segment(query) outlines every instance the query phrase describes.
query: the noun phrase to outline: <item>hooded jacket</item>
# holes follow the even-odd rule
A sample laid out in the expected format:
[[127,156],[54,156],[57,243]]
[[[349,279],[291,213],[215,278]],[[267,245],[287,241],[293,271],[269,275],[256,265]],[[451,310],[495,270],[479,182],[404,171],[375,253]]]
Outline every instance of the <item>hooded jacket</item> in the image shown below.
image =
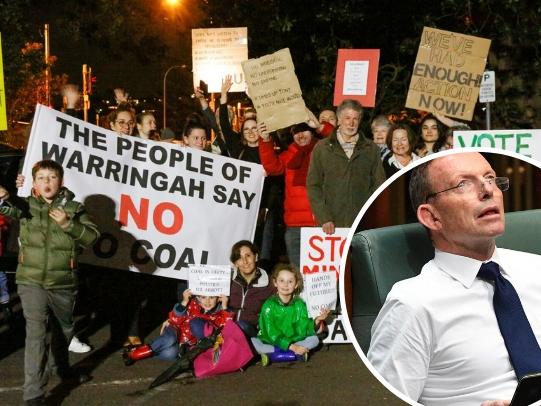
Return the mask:
[[[95,224],[91,221],[82,204],[73,200],[74,194],[66,188],[61,188],[55,199],[49,204],[41,197],[31,196],[25,199],[28,204],[27,208],[17,207],[4,203],[0,208],[0,214],[20,219],[20,236],[19,263],[16,274],[16,284],[39,285],[46,289],[69,289],[77,286],[77,258],[83,248],[91,246],[99,237],[99,232]],[[56,207],[60,207],[67,213],[69,220],[67,225],[63,228],[54,221],[49,215],[49,211]]]

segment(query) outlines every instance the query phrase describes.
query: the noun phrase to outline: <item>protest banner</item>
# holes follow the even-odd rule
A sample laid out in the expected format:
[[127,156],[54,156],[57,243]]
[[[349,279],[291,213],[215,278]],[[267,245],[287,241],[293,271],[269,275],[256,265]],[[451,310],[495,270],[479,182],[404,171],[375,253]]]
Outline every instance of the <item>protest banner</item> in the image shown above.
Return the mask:
[[230,91],[235,92],[245,92],[245,81],[243,72],[241,62],[248,60],[248,46],[247,27],[238,27],[236,28],[220,28],[192,29],[192,59],[194,88],[199,86],[199,81],[202,80],[207,83],[209,92],[220,92],[223,78],[227,75],[232,75],[233,84]]
[[[330,235],[325,234],[320,227],[301,228],[301,240],[300,265],[304,280],[305,288],[301,296],[306,301],[311,317],[317,316],[326,302],[331,309],[335,309],[340,262],[349,230],[349,228],[336,228],[334,234]],[[351,341],[347,338],[340,315],[336,315],[329,327],[329,335],[324,343],[348,343]],[[335,280],[334,284],[329,285],[331,279]],[[331,292],[330,286],[334,287],[334,292]]]
[[414,109],[427,111],[465,120],[471,120],[478,97],[482,76],[484,71],[491,40],[432,28],[424,27],[406,101],[406,107]]
[[38,104],[34,118],[23,169],[25,180],[24,186],[20,191],[20,196],[29,196],[31,189],[31,167],[37,160],[53,159],[65,168],[64,184],[74,192],[77,200],[83,203],[99,227],[101,236],[97,243],[81,257],[81,261],[103,266],[177,278],[187,279],[187,264],[227,264],[231,245],[241,239],[253,239],[263,183],[263,171],[262,166],[168,143],[157,142],[129,136],[122,136]]
[[191,291],[193,295],[210,296],[230,295],[231,273],[231,267],[228,265],[223,266],[199,265],[190,265],[188,273],[188,287]]
[[453,148],[464,147],[481,147],[498,148],[515,152],[541,161],[541,130],[487,130],[465,131],[454,131],[453,136],[454,139],[453,144]]
[[251,59],[242,63],[242,66],[248,87],[248,91],[257,112],[258,122],[264,122],[269,132],[273,131],[306,121],[308,117],[299,82],[295,74],[295,70],[289,49],[285,48],[274,53],[255,59]]
[[380,49],[339,49],[338,52],[333,106],[338,106],[345,99],[354,99],[360,102],[363,107],[374,107],[376,94],[378,69],[380,53]]
[[7,130],[7,120],[6,107],[5,90],[4,81],[3,62],[2,51],[1,32],[0,35],[0,131],[4,131]]

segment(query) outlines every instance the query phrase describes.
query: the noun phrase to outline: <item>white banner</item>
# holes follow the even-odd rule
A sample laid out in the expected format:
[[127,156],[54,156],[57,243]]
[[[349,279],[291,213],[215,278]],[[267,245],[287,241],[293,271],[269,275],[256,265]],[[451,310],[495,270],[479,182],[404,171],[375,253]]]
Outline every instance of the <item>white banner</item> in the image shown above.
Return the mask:
[[536,129],[532,130],[486,130],[464,131],[455,131],[453,136],[454,138],[453,144],[454,148],[463,147],[479,147],[498,148],[515,152],[541,161],[541,130]]
[[65,169],[64,183],[86,207],[101,231],[101,237],[92,250],[87,250],[81,261],[101,266],[135,271],[176,278],[187,279],[187,264],[227,264],[232,244],[243,239],[251,240],[254,234],[264,175],[262,166],[168,143],[155,142],[136,137],[122,136],[38,104],[34,118],[23,170],[26,179],[19,195],[28,196],[32,190],[31,166],[41,159],[52,159],[60,163]]
[[[335,309],[337,294],[337,285],[340,262],[349,230],[349,228],[336,228],[334,234],[330,235],[324,233],[320,227],[301,228],[301,242],[300,259],[301,273],[303,273],[305,288],[300,296],[305,300],[310,316],[315,317],[320,313],[321,309],[326,303]],[[328,343],[349,343],[341,322],[341,315],[338,315],[329,327],[329,337],[323,342]],[[335,289],[328,289],[332,285]],[[334,284],[330,281],[334,278]],[[334,331],[336,329],[341,331]]]
[[199,81],[202,80],[207,83],[209,92],[220,92],[223,78],[227,75],[232,75],[233,83],[230,92],[244,92],[246,88],[241,62],[248,59],[248,46],[247,27],[239,27],[237,28],[224,28],[192,29],[192,55],[194,87],[199,86]]
[[222,266],[191,265],[189,268],[188,277],[188,287],[191,291],[193,295],[210,296],[230,295],[230,288],[232,272],[230,265]]

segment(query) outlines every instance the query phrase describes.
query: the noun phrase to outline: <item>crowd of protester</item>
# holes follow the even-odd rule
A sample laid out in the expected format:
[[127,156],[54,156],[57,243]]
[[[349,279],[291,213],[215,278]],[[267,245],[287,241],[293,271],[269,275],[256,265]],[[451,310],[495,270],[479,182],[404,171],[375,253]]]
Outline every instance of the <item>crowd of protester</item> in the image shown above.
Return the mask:
[[[123,332],[114,340],[124,347],[122,354],[126,366],[150,356],[172,361],[186,355],[201,340],[233,323],[246,339],[248,351],[261,354],[262,365],[283,360],[306,360],[310,351],[318,347],[329,312],[325,310],[316,319],[309,319],[305,302],[298,296],[303,287],[300,272],[300,231],[302,227],[321,227],[326,234],[333,234],[336,227],[350,227],[363,204],[384,180],[421,157],[452,147],[452,130],[461,124],[440,116],[427,115],[421,122],[417,134],[407,123],[390,121],[386,115],[378,115],[370,123],[371,134],[365,134],[360,130],[364,115],[364,108],[355,100],[345,100],[336,108],[323,108],[317,116],[307,109],[307,120],[276,132],[269,132],[265,123],[259,120],[254,109],[246,108],[241,118],[228,104],[228,94],[232,85],[231,76],[223,79],[218,108],[213,113],[206,95],[197,87],[194,96],[201,107],[188,116],[181,132],[166,128],[159,131],[155,115],[148,111],[136,111],[124,90],[115,88],[116,107],[102,123],[121,137],[132,136],[158,142],[171,142],[183,147],[202,150],[262,165],[266,173],[254,241],[233,242],[230,258],[234,266],[230,297],[212,297],[194,296],[184,283],[179,283],[176,303],[163,324],[159,335],[145,344],[138,327],[148,298],[136,290],[144,290],[139,274],[125,272],[114,278],[121,295],[132,296],[131,313],[125,315]],[[42,404],[47,373],[44,334],[49,318],[35,319],[30,309],[34,305],[28,286],[40,292],[57,287],[58,280],[52,280],[50,286],[44,286],[37,277],[25,277],[29,268],[20,259],[17,279],[27,325],[24,400],[29,404]],[[34,210],[53,207],[48,225],[66,246],[81,243],[73,240],[74,230],[84,226],[90,234],[84,244],[92,244],[99,232],[86,216],[83,206],[73,206],[71,216],[66,218],[64,206],[57,207],[62,188],[57,184],[35,193],[42,179],[35,177],[44,171],[48,178],[62,179],[62,169],[49,162],[38,162],[33,170],[34,195],[27,198]],[[90,351],[91,347],[73,335],[73,315],[60,312],[57,298],[39,304],[41,315],[50,307],[62,318],[61,332],[74,352]],[[24,210],[11,201],[7,190],[0,187],[0,214],[19,218],[26,234],[39,233],[41,225],[24,216]],[[75,108],[79,95],[75,86],[67,86],[64,90],[66,114],[77,115]],[[0,303],[6,320],[12,318],[4,275],[0,272]],[[76,289],[75,281],[63,285],[72,303]],[[48,271],[37,264],[31,275]]]

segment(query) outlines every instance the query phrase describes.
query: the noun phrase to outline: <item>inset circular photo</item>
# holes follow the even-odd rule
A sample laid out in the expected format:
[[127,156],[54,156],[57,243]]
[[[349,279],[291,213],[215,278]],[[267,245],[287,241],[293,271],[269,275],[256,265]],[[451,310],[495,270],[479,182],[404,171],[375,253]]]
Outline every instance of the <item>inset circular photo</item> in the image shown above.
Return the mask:
[[423,158],[393,176],[383,184],[362,208],[350,232],[341,266],[340,283],[340,299],[343,304],[345,327],[360,357],[370,370],[391,392],[410,404],[467,406],[528,405],[541,399],[541,163],[525,156],[504,150],[464,148],[447,151]]

